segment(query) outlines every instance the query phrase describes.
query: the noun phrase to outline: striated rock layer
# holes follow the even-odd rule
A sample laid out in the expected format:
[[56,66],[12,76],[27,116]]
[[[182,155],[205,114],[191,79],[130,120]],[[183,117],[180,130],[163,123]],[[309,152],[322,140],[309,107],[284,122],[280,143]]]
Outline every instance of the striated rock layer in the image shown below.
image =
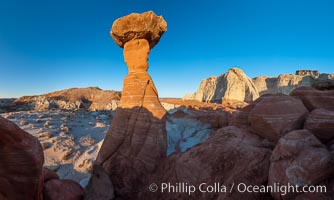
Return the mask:
[[[159,188],[155,193],[150,192],[146,189],[141,191],[140,199],[153,199],[176,200],[187,199],[192,200],[221,199],[237,200],[242,199],[264,199],[269,194],[263,193],[241,193],[236,191],[237,185],[241,183],[248,185],[263,185],[267,182],[271,151],[260,137],[252,134],[247,131],[231,126],[219,130],[207,140],[183,153],[175,153],[168,157],[165,161],[159,168],[156,174],[151,176],[150,182],[158,184]],[[192,193],[184,192],[176,192],[171,189],[169,193],[167,188],[163,191],[161,187],[162,183],[170,183],[173,187],[179,185],[184,188],[184,184],[196,186],[197,190]],[[203,190],[210,185],[218,188],[216,192],[200,192],[197,188],[202,187]],[[222,185],[226,186],[225,190],[220,191]],[[231,189],[233,183],[236,185]]]
[[308,116],[304,125],[304,128],[309,130],[311,132],[321,141],[325,143],[329,142],[329,141],[334,139],[334,111],[331,111],[323,109],[315,109]]
[[[297,130],[290,132],[281,138],[273,151],[271,158],[271,162],[269,171],[268,184],[273,185],[278,184],[287,186],[288,184],[297,185],[300,187],[308,185],[316,185],[327,179],[334,174],[334,170],[333,166],[334,162],[334,157],[318,139],[307,130]],[[273,192],[272,195],[276,200],[287,199],[287,200],[292,199],[299,193],[295,193],[291,192],[284,195],[278,192]]]
[[308,111],[303,104],[301,100],[286,95],[280,94],[268,94],[260,97],[256,104],[252,109],[249,114],[248,120],[249,120],[251,131],[267,139],[276,143],[283,135],[292,130],[298,129],[303,127],[303,123],[308,113]]
[[[158,98],[158,92],[151,78],[147,72],[148,68],[148,56],[155,39],[148,37],[139,37],[135,37],[128,41],[128,38],[124,38],[120,41],[124,44],[124,59],[128,67],[129,73],[124,80],[122,95],[119,107],[116,111],[114,118],[99,153],[96,161],[96,165],[93,170],[93,175],[88,186],[86,199],[108,199],[114,195],[109,192],[113,190],[102,190],[96,187],[96,185],[104,185],[103,181],[108,185],[113,185],[116,197],[124,199],[137,199],[136,195],[147,186],[147,175],[154,172],[159,164],[163,161],[166,156],[167,148],[167,142],[165,124],[165,119],[166,111],[162,106]],[[137,31],[144,35],[147,30],[140,24],[132,24],[131,29],[123,30],[131,33]],[[126,28],[127,24],[131,24],[133,16],[120,19],[115,22],[118,26]],[[147,13],[140,15],[135,15],[139,18],[133,21],[146,20]],[[159,32],[155,34],[161,36],[163,32]],[[149,14],[153,18],[157,18],[157,16]],[[117,43],[120,38],[116,39],[113,37]],[[153,20],[164,20],[161,18]],[[112,29],[114,34],[114,25]]]
[[61,109],[72,110],[85,109],[93,111],[98,110],[115,110],[118,104],[121,94],[119,91],[102,90],[97,87],[89,87],[87,88],[72,88],[49,93],[36,96],[24,96],[15,100],[10,107],[5,110],[9,111],[32,110],[44,111],[51,109]]
[[329,82],[334,80],[334,74],[320,74],[319,71],[313,70],[297,70],[295,75],[291,74],[281,74],[276,77],[261,76],[253,78],[253,81],[258,90],[260,95],[267,94],[283,93],[284,94],[289,95],[294,89],[305,86],[308,87],[315,85],[328,85]]
[[220,76],[215,76],[207,78],[209,79],[204,79],[201,83],[199,88],[194,95],[194,99],[199,101],[210,102],[222,102],[223,99],[226,99],[240,101],[251,102],[258,98],[259,94],[257,89],[251,79],[240,69],[236,68],[232,68],[225,73]]
[[1,117],[0,118],[0,199],[29,199],[42,200],[43,178],[43,172],[42,168],[44,160],[43,149],[37,138],[34,137],[21,129],[13,123]]
[[289,95],[295,97],[296,97],[302,100],[304,104],[310,112],[311,110],[322,108],[328,110],[334,111],[334,90],[318,90],[314,88],[310,87],[301,87],[296,89]]

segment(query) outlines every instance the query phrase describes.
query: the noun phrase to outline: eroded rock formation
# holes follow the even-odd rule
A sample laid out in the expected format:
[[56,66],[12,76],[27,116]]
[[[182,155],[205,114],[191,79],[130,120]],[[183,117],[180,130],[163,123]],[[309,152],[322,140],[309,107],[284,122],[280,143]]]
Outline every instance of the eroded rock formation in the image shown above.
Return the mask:
[[301,99],[305,105],[309,110],[310,111],[321,108],[328,110],[334,111],[334,90],[318,90],[314,88],[310,87],[302,87],[295,89],[290,95]]
[[[296,130],[291,132],[290,132],[281,138],[273,151],[271,158],[271,162],[269,171],[268,184],[271,185],[277,184],[284,185],[297,185],[301,187],[307,185],[316,185],[327,179],[334,174],[334,170],[333,166],[334,162],[334,157],[318,139],[307,130]],[[284,195],[278,192],[273,192],[272,195],[276,200],[287,199],[293,199],[299,193],[294,193],[290,191],[288,194]],[[328,190],[332,190],[329,187]]]
[[0,199],[31,199],[42,200],[43,180],[43,172],[42,168],[44,160],[43,149],[37,138],[34,137],[21,129],[16,125],[0,116]]
[[234,100],[240,101],[251,102],[258,98],[259,94],[257,89],[251,79],[240,69],[236,68],[232,68],[225,73],[220,76],[215,76],[207,78],[209,79],[204,79],[201,83],[199,88],[194,95],[194,99],[199,101],[210,102],[222,102],[223,98],[225,99]]
[[156,16],[153,11],[149,11],[141,14],[133,13],[129,15],[118,19],[113,23],[112,28],[110,32],[111,37],[112,37],[118,46],[123,47],[128,42],[135,39],[145,39],[149,42],[150,48],[153,48],[159,41],[164,32],[166,32],[167,28],[167,24],[165,20],[161,17]]
[[303,123],[308,113],[308,111],[303,104],[301,100],[286,95],[280,94],[268,94],[261,97],[260,98],[252,110],[250,111],[248,119],[250,124],[250,129],[255,133],[274,142],[276,142],[285,134],[293,130],[303,128]]
[[318,89],[325,90],[329,90],[334,88],[334,74],[326,74],[324,73],[320,74],[319,71],[313,70],[297,70],[295,74],[281,74],[277,77],[263,76],[259,76],[251,79],[240,69],[236,68],[228,69],[228,72],[219,76],[213,76],[203,80],[195,93],[187,94],[182,98],[186,100],[196,100],[206,102],[220,102],[224,99],[236,100],[240,101],[251,102],[260,96],[266,94],[271,94],[282,93],[288,95],[295,89],[303,86],[310,87],[312,86]]
[[[260,185],[266,183],[270,162],[270,158],[271,150],[263,139],[256,135],[252,134],[247,131],[231,126],[218,130],[214,135],[204,142],[194,147],[183,153],[175,153],[168,157],[155,175],[151,176],[151,183],[155,183],[161,185],[160,183],[169,183],[172,185],[182,184],[193,185],[198,188],[202,182],[206,186],[218,184],[225,185],[227,191],[230,191],[233,183],[236,185],[243,183],[247,185]],[[157,192],[153,193],[146,190],[141,191],[141,199],[157,199],[172,200],[191,199],[189,200],[224,199],[234,200],[243,199],[265,199],[267,194],[263,193],[241,193],[234,190],[231,192],[200,192],[198,189],[190,195],[186,192],[167,192],[167,190],[162,192],[160,188]]]
[[93,111],[98,110],[116,110],[117,106],[120,99],[121,93],[117,91],[103,90],[97,87],[90,87],[86,88],[72,88],[64,90],[49,93],[36,96],[26,96],[16,99],[13,103],[12,110],[36,110],[43,111],[51,109],[61,109],[72,110],[85,109]]
[[253,78],[253,81],[258,90],[260,95],[266,94],[270,94],[281,93],[288,95],[295,89],[303,86],[310,87],[313,85],[323,85],[323,83],[334,79],[334,74],[320,74],[320,72],[316,70],[297,70],[295,74],[281,74],[276,77],[261,76]]
[[321,141],[325,143],[326,143],[334,139],[334,111],[331,111],[323,109],[315,109],[310,113],[305,122],[304,127],[304,128],[309,130],[312,133]]
[[[113,25],[110,33],[117,44],[124,48],[124,59],[128,67],[129,72],[124,81],[122,95],[119,107],[116,112],[109,130],[97,158],[92,177],[88,186],[87,195],[86,199],[106,199],[111,197],[110,190],[99,190],[95,185],[101,185],[101,182],[106,181],[110,186],[110,179],[115,190],[115,196],[124,199],[137,199],[136,195],[147,186],[147,175],[154,172],[159,164],[166,158],[167,144],[165,122],[166,111],[162,106],[158,98],[158,93],[151,77],[147,72],[148,68],[148,56],[151,48],[156,44],[167,27],[165,22],[162,17],[158,17],[152,11],[140,14],[133,14],[116,20]],[[103,178],[97,174],[104,174]],[[105,176],[111,177],[107,180]]]

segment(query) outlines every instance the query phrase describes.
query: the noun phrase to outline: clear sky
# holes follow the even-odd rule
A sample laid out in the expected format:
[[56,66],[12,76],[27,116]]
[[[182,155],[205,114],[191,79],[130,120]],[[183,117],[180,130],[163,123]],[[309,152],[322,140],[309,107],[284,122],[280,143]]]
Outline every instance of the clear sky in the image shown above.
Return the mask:
[[160,97],[181,97],[185,94],[196,90],[201,80],[207,77],[224,73],[232,66],[239,66],[251,77],[262,75],[275,76],[282,73],[293,73],[298,69],[315,69],[321,72],[334,73],[334,3],[330,0],[184,0],[82,0],[78,1],[68,0],[0,0],[0,98],[39,94],[72,87],[98,86],[103,89],[121,90],[124,76],[128,73],[123,58],[122,49],[115,44],[109,35],[110,28],[114,20],[132,12],[141,12],[152,10],[158,15],[162,15],[168,23],[168,31],[164,34],[159,43],[150,53],[149,71],[158,89]]

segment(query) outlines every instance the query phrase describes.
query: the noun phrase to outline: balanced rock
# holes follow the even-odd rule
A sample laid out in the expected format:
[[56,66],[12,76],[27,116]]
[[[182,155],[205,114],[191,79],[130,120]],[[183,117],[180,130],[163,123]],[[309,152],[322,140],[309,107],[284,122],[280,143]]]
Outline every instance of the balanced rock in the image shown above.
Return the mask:
[[[243,199],[263,199],[267,194],[259,193],[241,193],[234,190],[230,193],[231,186],[234,182],[235,188],[239,183],[243,183],[247,185],[259,185],[266,184],[268,176],[267,175],[269,170],[271,149],[267,148],[263,140],[259,136],[252,134],[245,130],[230,126],[218,130],[214,135],[204,142],[197,145],[183,153],[175,153],[168,157],[160,167],[156,174],[151,176],[150,183],[155,183],[160,186],[163,183],[169,183],[172,185],[182,184],[193,185],[198,188],[201,183],[206,183],[202,186],[202,190],[211,185],[219,188],[214,192],[200,192],[198,189],[190,195],[186,192],[168,192],[166,189],[163,193],[161,188],[154,193],[150,192],[146,189],[141,191],[141,199],[157,199],[172,200],[191,199],[189,200],[224,199],[234,200]],[[226,186],[225,190],[219,191],[222,185]],[[220,182],[220,186],[214,184]]]
[[268,94],[260,97],[256,104],[252,109],[249,114],[249,121],[252,132],[253,132],[271,141],[276,142],[286,133],[296,129],[299,129],[303,127],[303,123],[308,113],[308,111],[303,104],[301,100],[286,95],[280,94]]
[[150,47],[153,48],[159,41],[163,33],[167,31],[167,25],[166,21],[161,17],[163,16],[158,17],[153,11],[149,11],[144,13],[139,14],[137,13],[133,13],[127,16],[117,19],[113,24],[110,34],[116,43],[118,45],[123,48],[125,44],[131,40],[138,39],[146,39],[149,43]]
[[[167,113],[161,104],[158,97],[158,93],[151,77],[147,72],[148,66],[148,56],[151,48],[159,41],[160,37],[165,30],[160,23],[166,26],[166,22],[161,17],[157,17],[153,12],[149,12],[141,14],[135,14],[116,20],[112,29],[112,35],[116,43],[124,47],[124,58],[128,68],[129,72],[124,81],[122,95],[118,109],[117,109],[108,132],[105,138],[97,158],[92,177],[88,186],[86,199],[93,199],[100,196],[100,192],[98,188],[89,188],[95,185],[102,185],[105,180],[109,186],[111,180],[115,193],[116,198],[129,199],[137,199],[138,192],[147,189],[147,180],[148,174],[153,173],[161,162],[165,159],[167,152],[167,141],[165,116]],[[104,174],[110,177],[107,179],[97,174]],[[113,194],[104,194],[105,197],[109,196],[113,196]],[[124,30],[126,31],[120,33],[116,30]],[[94,173],[98,169],[100,173]]]
[[[269,172],[268,185],[273,185],[278,184],[282,186],[294,185],[298,185],[300,187],[308,185],[316,185],[329,178],[334,174],[334,157],[318,139],[307,130],[296,130],[291,132],[290,132],[281,138],[273,151],[271,158],[271,162]],[[279,193],[272,193],[273,197],[278,200],[285,199],[293,199],[298,194],[294,193],[289,193],[286,195],[282,195]]]
[[16,125],[0,116],[0,199],[30,199],[39,200],[43,199],[42,195],[43,183],[43,170],[42,170],[44,159],[43,149],[37,138],[22,130]]
[[289,95],[291,96],[299,98],[303,101],[304,105],[308,108],[309,112],[315,109],[321,108],[334,111],[334,90],[318,90],[314,88],[310,87],[301,87],[296,89]]
[[330,111],[322,109],[315,109],[308,116],[304,125],[304,128],[309,130],[310,131],[321,141],[326,143],[333,139],[334,139],[334,111]]

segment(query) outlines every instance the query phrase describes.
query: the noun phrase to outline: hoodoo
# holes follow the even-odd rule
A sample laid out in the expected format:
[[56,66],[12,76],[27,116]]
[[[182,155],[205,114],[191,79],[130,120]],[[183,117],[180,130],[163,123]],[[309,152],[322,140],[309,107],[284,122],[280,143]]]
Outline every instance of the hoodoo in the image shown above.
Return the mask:
[[116,197],[124,199],[136,199],[136,194],[148,185],[147,175],[153,173],[157,167],[166,157],[167,141],[166,137],[165,120],[166,111],[162,106],[159,100],[157,90],[151,77],[147,72],[148,68],[148,57],[151,48],[157,44],[161,36],[167,29],[167,24],[163,18],[157,16],[151,11],[140,14],[134,13],[116,20],[113,25],[110,34],[116,43],[123,48],[124,60],[128,67],[128,74],[124,79],[122,95],[119,107],[116,112],[107,135],[101,148],[94,167],[92,177],[88,186],[87,191],[86,199],[110,199],[114,198],[113,189]]

